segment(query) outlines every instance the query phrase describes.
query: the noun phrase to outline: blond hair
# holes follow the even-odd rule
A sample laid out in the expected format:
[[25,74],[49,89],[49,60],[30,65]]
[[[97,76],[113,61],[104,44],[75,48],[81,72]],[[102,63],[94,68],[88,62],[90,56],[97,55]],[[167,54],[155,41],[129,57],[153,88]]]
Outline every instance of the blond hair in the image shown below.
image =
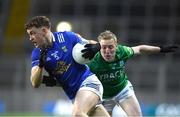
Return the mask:
[[99,41],[103,40],[101,39],[106,40],[111,40],[112,39],[116,42],[117,42],[117,38],[115,34],[108,30],[105,31],[99,34],[98,38],[98,42]]

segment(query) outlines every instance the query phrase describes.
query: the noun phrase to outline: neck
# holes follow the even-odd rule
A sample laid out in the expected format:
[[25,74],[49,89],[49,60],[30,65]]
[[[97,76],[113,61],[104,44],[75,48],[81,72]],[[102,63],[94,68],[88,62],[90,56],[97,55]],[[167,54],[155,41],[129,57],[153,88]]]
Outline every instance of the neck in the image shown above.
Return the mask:
[[50,31],[47,36],[46,48],[51,47],[53,43],[53,35]]

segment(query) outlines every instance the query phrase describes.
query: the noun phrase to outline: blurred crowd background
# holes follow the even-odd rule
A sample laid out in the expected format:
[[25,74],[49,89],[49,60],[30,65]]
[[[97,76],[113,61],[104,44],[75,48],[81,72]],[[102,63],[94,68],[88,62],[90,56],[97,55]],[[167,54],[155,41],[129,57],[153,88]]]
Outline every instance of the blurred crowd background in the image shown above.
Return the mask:
[[[72,24],[72,31],[73,31],[83,36],[84,38],[97,40],[98,34],[106,30],[110,30],[116,34],[118,38],[118,42],[124,45],[133,46],[142,44],[155,45],[171,45],[173,44],[180,45],[180,0],[0,0],[0,115],[8,113],[12,114],[23,113],[37,114],[42,113],[50,114],[54,113],[65,114],[69,113],[69,103],[61,88],[57,87],[50,88],[43,85],[38,89],[33,89],[29,80],[31,65],[30,55],[33,47],[30,42],[24,28],[24,23],[33,16],[40,15],[45,15],[49,17],[52,22],[52,31],[56,31],[57,24],[61,21],[66,21]],[[175,53],[165,55],[163,54],[138,56],[133,58],[127,62],[126,69],[130,80],[134,86],[134,90],[141,105],[142,109],[144,115],[152,116],[161,115],[180,115],[180,50]]]

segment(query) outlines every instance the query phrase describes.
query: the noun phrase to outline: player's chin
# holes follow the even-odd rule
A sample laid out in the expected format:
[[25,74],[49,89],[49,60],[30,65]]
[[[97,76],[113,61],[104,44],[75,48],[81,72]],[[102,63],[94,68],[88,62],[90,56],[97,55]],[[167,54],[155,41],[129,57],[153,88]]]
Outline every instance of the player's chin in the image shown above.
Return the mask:
[[104,58],[107,62],[111,62],[112,60],[112,58],[110,57],[106,57]]
[[41,48],[37,45],[33,45],[37,48]]
[[33,44],[37,49],[39,47],[37,43],[33,43]]
[[43,46],[36,44],[33,45],[37,48],[43,48]]

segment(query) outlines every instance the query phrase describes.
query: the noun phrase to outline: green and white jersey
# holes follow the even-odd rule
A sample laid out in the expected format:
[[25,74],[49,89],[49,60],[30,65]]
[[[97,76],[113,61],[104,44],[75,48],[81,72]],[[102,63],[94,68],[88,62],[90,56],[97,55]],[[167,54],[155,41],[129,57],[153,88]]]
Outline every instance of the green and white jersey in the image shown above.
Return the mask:
[[102,57],[99,51],[88,65],[89,66],[91,71],[96,74],[100,81],[102,82],[104,90],[103,97],[104,98],[110,98],[118,94],[127,84],[127,76],[125,72],[125,64],[127,60],[128,59],[134,55],[134,53],[131,47],[124,46],[120,45],[118,45],[116,50],[115,61],[113,62],[106,62]]

